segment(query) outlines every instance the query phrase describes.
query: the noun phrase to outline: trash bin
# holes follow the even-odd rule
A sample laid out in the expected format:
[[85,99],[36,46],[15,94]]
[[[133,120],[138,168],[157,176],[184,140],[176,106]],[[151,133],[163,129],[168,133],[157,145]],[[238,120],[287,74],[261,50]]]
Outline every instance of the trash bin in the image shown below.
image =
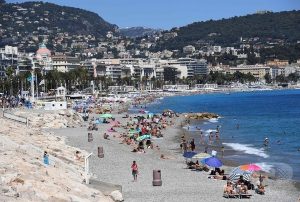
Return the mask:
[[98,157],[100,158],[104,158],[104,152],[103,147],[98,147]]
[[92,142],[93,141],[93,137],[92,133],[88,133],[88,142]]
[[153,170],[153,186],[162,186],[161,174],[161,170]]

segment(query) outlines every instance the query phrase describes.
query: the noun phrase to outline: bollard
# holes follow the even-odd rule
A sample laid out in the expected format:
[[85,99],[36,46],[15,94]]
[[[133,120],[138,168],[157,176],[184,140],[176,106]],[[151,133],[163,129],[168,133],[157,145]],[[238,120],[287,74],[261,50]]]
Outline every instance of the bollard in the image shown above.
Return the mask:
[[93,141],[93,137],[92,133],[88,133],[88,142],[92,142]]
[[162,186],[161,174],[161,170],[153,170],[153,183],[152,181],[153,185],[154,186]]
[[104,158],[104,154],[103,147],[98,147],[98,157],[100,158]]

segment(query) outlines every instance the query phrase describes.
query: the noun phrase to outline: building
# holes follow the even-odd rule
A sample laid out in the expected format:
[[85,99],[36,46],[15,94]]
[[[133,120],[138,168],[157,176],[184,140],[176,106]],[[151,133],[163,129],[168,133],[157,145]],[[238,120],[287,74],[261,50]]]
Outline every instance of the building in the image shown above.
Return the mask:
[[184,91],[189,90],[189,85],[163,85],[163,90],[166,91]]
[[38,66],[45,72],[52,70],[52,65],[51,52],[46,46],[44,43],[41,43],[38,50],[37,51],[35,56]]
[[286,66],[290,63],[289,62],[288,60],[284,60],[274,59],[275,60],[267,61],[267,66]]
[[6,77],[6,73],[5,73],[7,68],[10,67],[14,67],[12,68],[16,69],[18,61],[18,57],[19,53],[18,52],[18,48],[16,47],[9,46],[5,46],[5,47],[0,49],[0,78],[2,78]]
[[58,70],[60,72],[68,72],[77,68],[80,67],[80,62],[79,58],[75,57],[68,56],[64,55],[56,55],[52,56],[52,63],[53,69]]
[[285,76],[285,67],[281,67],[276,66],[272,67],[271,66],[270,74],[272,79],[274,79],[278,76],[281,75]]
[[195,50],[196,50],[194,46],[190,45],[183,47],[183,53],[187,54],[191,54],[195,52]]
[[172,61],[169,62],[169,65],[177,65],[186,66],[187,68],[187,76],[185,77],[191,77],[203,75],[207,75],[208,74],[208,70],[206,60],[200,59],[202,60],[198,60],[190,58],[179,58],[178,60]]
[[253,75],[256,79],[260,80],[264,80],[264,76],[268,73],[270,73],[270,67],[261,65],[240,65],[236,67],[230,67],[230,74],[234,74],[236,72],[240,72],[244,74],[248,74],[249,73]]

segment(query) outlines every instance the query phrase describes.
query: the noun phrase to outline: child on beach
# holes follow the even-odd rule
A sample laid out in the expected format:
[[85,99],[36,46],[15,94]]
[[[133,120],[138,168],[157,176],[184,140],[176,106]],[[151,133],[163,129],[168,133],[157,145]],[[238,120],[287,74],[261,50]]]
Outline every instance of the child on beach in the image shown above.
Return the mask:
[[135,160],[134,162],[133,160],[132,166],[131,164],[132,173],[134,180],[132,181],[136,182],[137,181],[138,167]]
[[43,160],[45,165],[49,165],[49,156],[47,152],[48,151],[44,151]]

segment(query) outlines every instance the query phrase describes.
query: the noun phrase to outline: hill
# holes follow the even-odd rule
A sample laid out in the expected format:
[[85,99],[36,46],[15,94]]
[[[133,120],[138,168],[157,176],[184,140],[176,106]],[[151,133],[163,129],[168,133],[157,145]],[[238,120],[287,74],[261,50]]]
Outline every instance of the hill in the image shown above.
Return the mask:
[[0,45],[2,44],[21,43],[27,35],[42,36],[57,36],[57,34],[62,33],[69,36],[82,35],[91,35],[91,37],[100,38],[106,35],[107,31],[115,31],[116,26],[109,23],[104,20],[97,14],[92,12],[77,8],[56,5],[56,4],[40,2],[24,2],[26,3],[6,4],[0,4]]
[[150,36],[162,31],[163,30],[158,29],[154,29],[142,27],[132,27],[128,28],[125,28],[119,29],[121,35],[131,38],[133,38],[142,37],[147,35]]
[[186,26],[170,30],[177,33],[177,37],[167,40],[160,41],[160,44],[155,48],[160,49],[180,49],[184,46],[189,45],[196,45],[203,42],[225,46],[230,46],[239,43],[241,37],[246,38],[256,38],[263,42],[269,40],[279,39],[288,42],[295,42],[300,39],[300,11],[286,11],[277,13],[269,12],[262,14],[256,14],[219,20],[211,20],[203,22],[196,22]]

